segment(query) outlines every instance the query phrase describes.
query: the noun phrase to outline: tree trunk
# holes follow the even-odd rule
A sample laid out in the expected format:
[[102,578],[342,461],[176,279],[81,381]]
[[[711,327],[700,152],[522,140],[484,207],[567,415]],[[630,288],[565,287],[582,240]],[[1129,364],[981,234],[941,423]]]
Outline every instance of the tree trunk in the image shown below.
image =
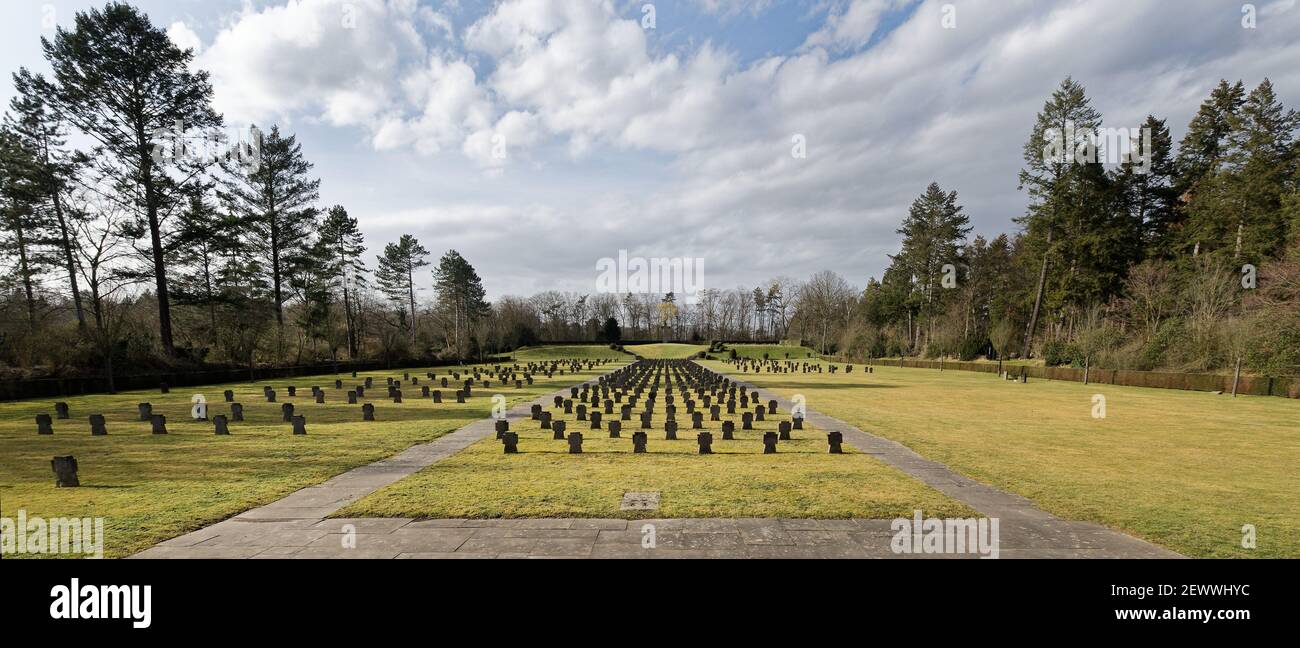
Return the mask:
[[29,266],[26,237],[21,222],[22,215],[15,212],[14,219],[16,240],[19,254],[20,272],[24,288],[28,323],[28,333],[35,334],[35,315],[34,292],[31,270]]
[[153,180],[152,146],[144,131],[144,127],[141,123],[137,128],[137,140],[141,153],[140,163],[141,181],[145,190],[146,213],[150,231],[152,250],[152,260],[155,277],[156,298],[158,305],[160,341],[165,355],[172,358],[176,355],[173,336],[166,266],[161,237],[161,227],[158,215],[158,200]]
[[1036,295],[1030,321],[1027,328],[1022,354],[1022,358],[1029,358],[1032,342],[1040,312],[1048,267],[1053,235],[1053,226],[1049,224],[1046,243],[1036,289]]
[[84,332],[87,326],[76,274],[76,268],[70,239],[59,193],[56,189],[52,194],[52,201],[60,229],[62,248],[67,269],[79,330]]

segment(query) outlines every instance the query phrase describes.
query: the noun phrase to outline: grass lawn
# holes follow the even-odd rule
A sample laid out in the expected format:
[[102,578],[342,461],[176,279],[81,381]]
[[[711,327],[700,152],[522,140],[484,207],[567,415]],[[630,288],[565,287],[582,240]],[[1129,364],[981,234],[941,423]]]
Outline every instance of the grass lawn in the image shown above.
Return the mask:
[[[1095,521],[1192,556],[1300,557],[1300,402],[1274,397],[1229,397],[1196,392],[1037,380],[1024,384],[1002,381],[989,374],[876,366],[876,373],[797,374],[737,373],[739,377],[784,395],[803,394],[809,407],[899,442],[972,478],[1029,497],[1044,509],[1066,518]],[[1242,549],[1242,526],[1249,523],[1257,527],[1257,550]],[[1092,418],[1093,394],[1106,396],[1106,418]],[[716,371],[729,371],[733,368],[721,362],[705,362]]]
[[678,343],[655,343],[651,344],[628,344],[624,347],[628,352],[639,355],[648,359],[682,359],[689,358],[702,351],[707,351],[708,346],[703,344],[698,345]]
[[[766,353],[766,359],[781,360],[789,359],[794,360],[812,360],[817,358],[816,352],[812,349],[800,346],[751,344],[727,344],[727,349],[734,349],[739,357],[763,360]],[[726,357],[726,351],[721,354],[716,354],[722,357]]]
[[[426,442],[490,414],[492,394],[501,393],[513,404],[589,379],[619,365],[609,364],[589,372],[536,376],[533,386],[475,389],[475,397],[460,406],[454,402],[454,389],[446,389],[443,405],[419,397],[419,386],[403,387],[404,404],[394,404],[386,397],[385,376],[400,379],[405,370],[425,383],[426,368],[363,373],[355,380],[343,374],[344,390],[333,389],[334,376],[286,378],[263,382],[174,389],[168,396],[154,391],[66,398],[72,414],[69,420],[54,420],[54,436],[36,435],[35,414],[54,414],[53,399],[0,403],[0,516],[15,518],[19,508],[32,517],[105,517],[105,555],[123,556],[318,483],[357,466],[390,456],[416,443]],[[214,436],[212,423],[189,420],[190,395],[203,392],[209,404],[209,416],[230,412],[222,397],[223,389],[233,389],[245,409],[246,422],[230,424],[231,436]],[[50,464],[51,456],[73,454],[79,462],[80,488],[56,488]],[[377,422],[362,422],[361,405],[346,405],[346,390],[370,375],[376,384],[362,401],[375,403]],[[154,412],[166,415],[168,435],[152,435],[149,422],[138,422],[137,402],[152,402]],[[281,422],[280,405],[291,401],[306,418],[307,436],[292,436],[289,424]],[[106,415],[108,436],[91,437],[86,417],[94,412]],[[319,384],[326,393],[326,405],[312,402],[310,386]],[[261,393],[264,384],[277,389],[277,403],[267,403]],[[286,385],[298,386],[297,398],[287,397]],[[451,373],[451,367],[433,368],[439,377]]]
[[559,358],[570,359],[606,359],[629,362],[634,359],[631,355],[610,349],[607,345],[550,345],[521,348],[509,354],[519,363],[554,360]]
[[[583,454],[569,455],[567,442],[553,439],[551,430],[540,430],[540,423],[527,419],[511,426],[520,435],[519,454],[505,455],[499,441],[489,438],[340,510],[338,517],[501,518],[562,517],[634,518],[695,517],[885,518],[910,517],[917,508],[929,515],[971,517],[978,513],[868,455],[850,451],[842,455],[828,455],[825,433],[811,428],[792,432],[794,440],[780,442],[776,455],[763,455],[762,433],[776,430],[776,419],[756,423],[753,431],[735,430],[736,440],[722,441],[721,422],[704,421],[705,429],[714,435],[713,455],[699,455],[696,437],[682,408],[677,441],[665,440],[660,409],[653,430],[648,430],[647,454],[633,454],[631,434],[639,429],[639,417],[623,422],[622,438],[614,439],[559,409],[549,408],[557,417],[566,419],[569,429],[584,434]],[[660,509],[653,511],[620,511],[624,492],[660,492]]]

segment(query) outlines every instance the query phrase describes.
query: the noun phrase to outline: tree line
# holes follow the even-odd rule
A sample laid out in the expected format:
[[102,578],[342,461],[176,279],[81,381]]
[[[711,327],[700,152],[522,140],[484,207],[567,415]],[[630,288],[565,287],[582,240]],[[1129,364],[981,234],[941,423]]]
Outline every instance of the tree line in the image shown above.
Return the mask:
[[[956,193],[932,182],[911,205],[898,230],[903,243],[882,276],[857,287],[830,270],[799,280],[779,276],[754,287],[703,289],[692,295],[543,292],[528,297],[504,296],[491,303],[473,265],[453,249],[436,259],[413,235],[404,234],[375,254],[345,206],[321,206],[318,181],[297,137],[276,127],[216,141],[221,154],[207,154],[187,133],[220,132],[208,75],[141,12],[126,4],[78,13],[73,26],[41,40],[49,76],[21,69],[12,75],[16,93],[0,127],[0,340],[0,363],[26,371],[43,368],[105,372],[212,363],[247,366],[361,359],[474,358],[548,341],[713,340],[799,340],[821,352],[857,359],[885,357],[1040,358],[1049,363],[1133,369],[1221,370],[1241,360],[1248,369],[1279,376],[1300,373],[1300,187],[1295,112],[1281,105],[1268,79],[1253,88],[1223,80],[1204,101],[1176,148],[1165,121],[1150,115],[1133,141],[1115,142],[1081,84],[1066,78],[1028,128],[1019,182],[1030,201],[1012,233],[976,236]],[[428,276],[434,281],[430,300],[419,293]]]

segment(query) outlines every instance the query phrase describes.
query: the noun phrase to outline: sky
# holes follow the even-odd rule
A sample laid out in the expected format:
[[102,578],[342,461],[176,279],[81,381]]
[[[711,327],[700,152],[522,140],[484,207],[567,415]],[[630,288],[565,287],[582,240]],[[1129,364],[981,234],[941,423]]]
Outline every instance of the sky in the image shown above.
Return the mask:
[[[321,183],[321,207],[342,204],[361,224],[372,256],[403,234],[414,234],[435,258],[454,248],[476,267],[491,298],[550,290],[594,292],[600,259],[620,256],[700,259],[704,288],[752,287],[778,275],[798,279],[830,269],[859,287],[881,274],[900,243],[896,231],[910,204],[932,181],[957,192],[977,234],[1013,233],[1027,201],[1017,184],[1023,146],[1039,109],[1065,76],[1082,82],[1108,128],[1136,128],[1150,113],[1167,120],[1176,140],[1221,77],[1253,86],[1269,77],[1286,106],[1300,108],[1300,8],[1295,0],[1249,3],[1214,0],[951,0],[756,0],[530,0],[429,2],[425,0],[141,0],[135,3],[179,45],[196,50],[195,66],[211,72],[217,109],[231,130],[275,124],[297,136]],[[0,8],[0,102],[14,93],[6,74],[22,66],[45,72],[39,40],[101,2],[6,0]]]

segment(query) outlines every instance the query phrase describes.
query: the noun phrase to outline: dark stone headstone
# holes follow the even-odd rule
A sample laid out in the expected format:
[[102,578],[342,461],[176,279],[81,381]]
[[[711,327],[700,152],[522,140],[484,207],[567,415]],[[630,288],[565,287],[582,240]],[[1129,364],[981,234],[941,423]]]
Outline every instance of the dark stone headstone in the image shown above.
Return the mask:
[[430,397],[431,393],[430,387],[427,385],[423,385],[425,386],[421,386],[421,397],[426,398]]
[[215,415],[212,420],[213,420],[215,433],[217,435],[229,435],[228,422],[226,415]]
[[234,402],[234,392],[231,390],[224,390],[223,395],[226,403],[230,403]]
[[166,423],[166,419],[165,415],[157,414],[153,414],[151,418],[152,434],[158,435],[163,434],[167,434]]
[[439,390],[432,390],[431,394],[433,402],[437,404],[442,404],[442,392]]
[[364,380],[364,388],[368,389],[373,387],[373,377],[366,377]]
[[692,413],[692,429],[703,429],[703,412],[696,412]]
[[583,437],[581,433],[574,432],[568,435],[569,453],[572,454],[582,454],[582,445]]
[[564,414],[573,414],[573,401],[570,399],[565,399],[563,403]]
[[774,432],[767,432],[763,434],[764,454],[771,454],[776,453],[776,448],[778,440],[778,435]]
[[362,407],[363,417],[363,421],[375,421],[375,409],[373,404],[369,403],[365,403]]
[[505,433],[509,431],[509,421],[504,419],[500,419],[495,421],[494,425],[497,439],[501,439]]
[[267,402],[276,402],[276,392],[268,388],[264,393]]
[[804,418],[801,416],[795,416],[792,420],[792,428],[795,430],[802,430],[803,426]]
[[61,419],[69,419],[69,408],[67,402],[55,402],[56,418]]
[[723,440],[734,440],[734,432],[735,426],[734,421],[729,420],[722,423]]
[[745,412],[742,416],[742,429],[747,430],[752,430],[753,428],[752,422],[754,418],[753,413],[749,412]]
[[579,404],[576,408],[577,420],[582,421],[587,421],[587,409],[585,405]]
[[231,403],[231,413],[230,420],[234,422],[240,422],[244,421],[243,408],[241,403]]
[[139,403],[138,406],[139,420],[144,421],[149,421],[152,414],[152,405],[146,402],[144,403]]
[[590,415],[590,420],[591,424],[590,429],[594,430],[598,430],[602,429],[601,423],[602,421],[602,413],[594,411]]
[[720,416],[721,408],[717,405],[713,405],[709,407],[710,415],[710,421],[720,421]]
[[517,443],[518,445],[518,434],[514,432],[507,432],[502,435],[502,440],[504,453],[509,454],[518,453]]
[[51,462],[52,468],[56,478],[56,487],[79,487],[78,470],[78,464],[75,458],[71,454],[66,456],[54,456]]
[[634,453],[646,453],[647,434],[643,432],[638,432],[633,433],[632,438],[634,446]]
[[533,404],[530,409],[531,415],[531,420],[539,420],[542,412],[542,404]]
[[621,422],[617,420],[611,420],[606,425],[608,429],[610,438],[620,438],[621,428]]
[[713,439],[712,434],[707,432],[702,432],[697,435],[697,440],[699,447],[699,454],[712,454],[711,446]]
[[644,412],[640,415],[641,421],[641,429],[651,429],[652,415],[650,412]]
[[355,390],[357,394],[358,398],[365,398],[365,386],[357,386]]
[[286,389],[287,395],[290,397],[296,397],[296,386],[287,386]]
[[165,382],[160,384],[160,392],[163,394],[167,394],[170,392],[169,385]]
[[317,391],[315,397],[315,402],[319,404],[325,403],[325,393],[322,391]]
[[107,435],[105,417],[101,414],[93,414],[88,417],[92,436],[100,436]]
[[765,409],[763,405],[758,405],[755,409],[755,420],[760,422],[765,420]]
[[292,417],[293,433],[295,435],[303,435],[307,434],[305,427],[305,416],[297,415]]
[[540,428],[546,430],[552,429],[552,413],[548,411],[541,412],[540,421]]
[[558,420],[553,422],[552,421],[553,439],[556,440],[565,440],[565,433],[567,426],[566,420]]
[[402,392],[399,390],[395,390],[393,394],[393,402],[398,404],[402,403]]
[[294,405],[291,403],[284,403],[282,406],[282,422],[291,422],[294,414]]
[[462,390],[458,390],[455,392],[456,402],[461,404],[465,403],[466,393]]
[[53,434],[52,424],[52,420],[49,414],[43,413],[35,415],[35,419],[38,427],[38,435],[49,435]]
[[564,398],[558,395],[553,398],[554,407],[559,408],[563,406]]
[[842,448],[843,436],[842,432],[835,431],[828,433],[827,438],[828,436],[829,453],[834,454],[843,454]]
[[625,421],[630,421],[633,408],[630,404],[624,404],[620,409],[620,420]]
[[779,438],[781,440],[791,440],[791,423],[788,421],[781,421],[778,426]]
[[356,390],[349,390],[347,393],[347,404],[357,404],[358,400],[357,399],[358,396]]
[[677,425],[676,421],[666,421],[664,427],[666,440],[676,440]]
[[342,380],[336,379],[334,382],[334,387],[337,391],[338,390],[343,388],[343,384]]

